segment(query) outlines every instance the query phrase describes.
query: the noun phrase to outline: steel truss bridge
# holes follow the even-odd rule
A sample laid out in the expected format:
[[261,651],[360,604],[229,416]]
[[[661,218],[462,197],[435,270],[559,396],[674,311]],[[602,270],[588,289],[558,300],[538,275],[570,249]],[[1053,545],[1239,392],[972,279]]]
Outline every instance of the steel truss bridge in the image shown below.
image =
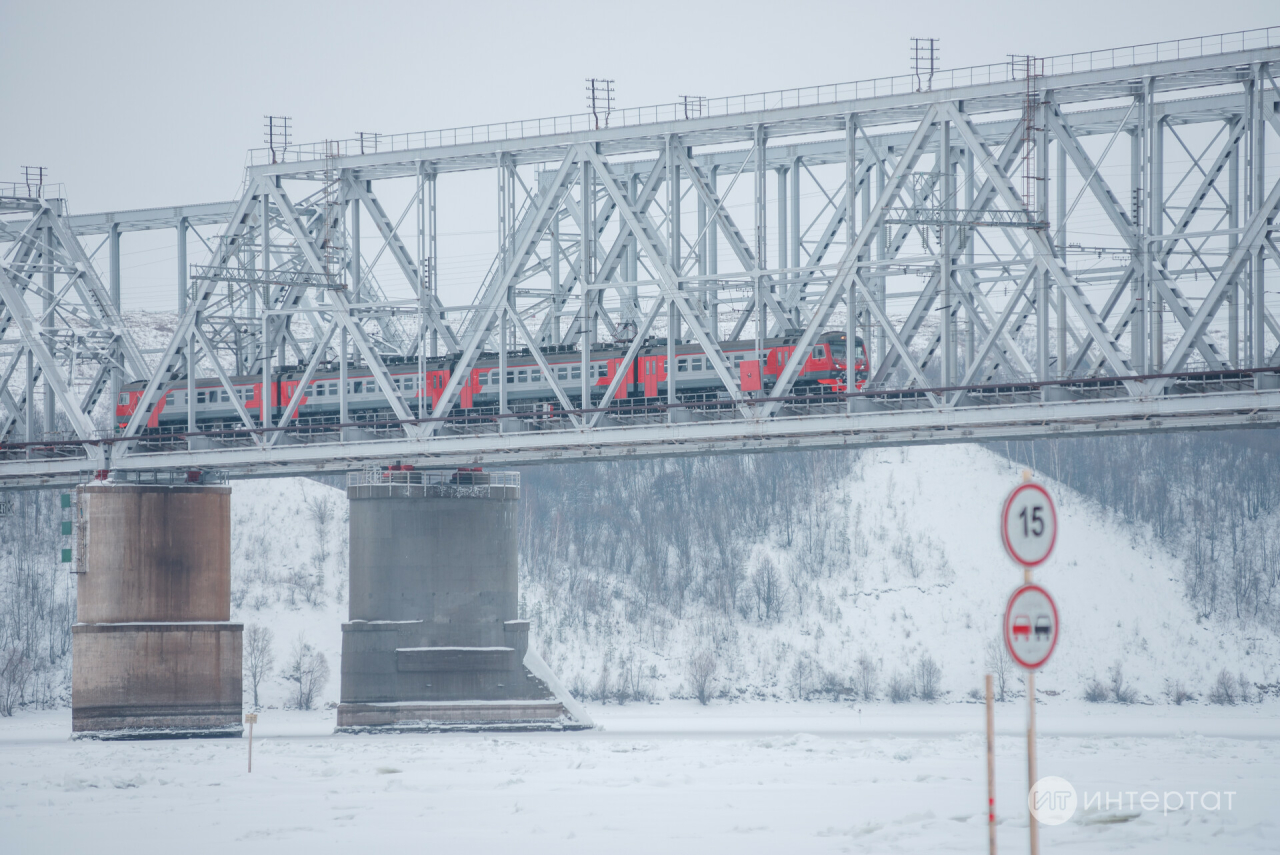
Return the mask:
[[[1280,417],[1280,342],[1276,216],[1280,201],[1276,139],[1280,134],[1280,27],[1203,38],[870,81],[433,132],[251,151],[241,197],[229,203],[75,216],[40,187],[0,187],[0,480],[13,486],[74,482],[109,469],[118,479],[211,468],[239,477],[340,470],[393,461],[444,466],[1239,427],[1274,427]],[[125,231],[168,229],[177,237],[179,321],[162,352],[143,353],[120,314],[120,238]],[[587,348],[613,342],[628,365],[643,345],[673,347],[696,342],[726,391],[711,401],[680,398],[616,400],[621,370],[603,393],[586,382]],[[477,282],[442,283],[436,239],[450,212],[437,206],[437,185],[476,171],[495,176],[499,239],[489,271]],[[559,405],[548,411],[510,403],[503,369],[497,407],[461,409],[459,382],[479,355],[522,351],[538,362]],[[808,348],[828,329],[864,337],[870,353],[870,379],[858,393],[812,397],[793,388]],[[340,415],[325,423],[297,418],[301,392],[319,368],[338,364],[371,372],[391,411],[373,422],[349,413],[343,385]],[[218,378],[236,404],[239,420],[209,428],[188,408],[185,432],[148,433],[145,421],[171,383],[193,389],[197,378]],[[770,389],[745,391],[720,342],[790,336],[797,348]],[[286,407],[251,413],[233,393],[232,376],[269,375],[285,366],[305,377]],[[449,353],[456,365],[437,402],[402,396],[388,368]],[[544,353],[574,347],[584,362],[582,386],[555,379]],[[146,381],[142,402],[123,430],[111,422],[122,382]],[[216,225],[204,264],[187,263],[187,230]],[[467,305],[445,306],[440,288],[452,284],[475,292]],[[99,236],[109,246],[105,278],[85,247]]]

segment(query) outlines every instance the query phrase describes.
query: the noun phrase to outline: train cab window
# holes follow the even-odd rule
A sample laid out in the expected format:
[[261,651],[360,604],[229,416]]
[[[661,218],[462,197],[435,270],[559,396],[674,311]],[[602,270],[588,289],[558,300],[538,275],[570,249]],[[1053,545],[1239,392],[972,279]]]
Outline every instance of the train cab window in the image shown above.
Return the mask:
[[812,350],[812,358],[817,359],[824,359],[826,356],[825,347],[822,345],[815,345]]
[[523,384],[528,382],[528,371],[525,369],[521,369],[517,371],[517,382]]
[[834,359],[840,360],[844,359],[846,355],[846,344],[844,340],[832,341],[831,344],[832,355]]
[[[690,370],[694,372],[701,372],[703,369],[703,361],[701,357],[696,357],[691,359],[691,366]],[[708,368],[710,364],[710,360],[708,358]]]
[[683,373],[688,371],[688,360],[684,358],[678,359],[676,364],[678,373]]

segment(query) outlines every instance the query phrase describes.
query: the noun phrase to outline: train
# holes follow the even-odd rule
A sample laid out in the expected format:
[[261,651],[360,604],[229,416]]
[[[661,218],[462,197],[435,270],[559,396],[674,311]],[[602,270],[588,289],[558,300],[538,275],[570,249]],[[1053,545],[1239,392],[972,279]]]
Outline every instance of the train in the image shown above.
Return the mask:
[[[657,337],[641,346],[613,400],[637,406],[664,403],[673,381],[677,398],[683,402],[725,401],[729,397],[717,372],[696,343],[681,343],[674,348],[675,370],[670,370],[666,341]],[[852,374],[845,332],[827,332],[812,345],[794,382],[793,396],[840,394],[852,386],[860,390],[867,377],[867,354],[861,337],[855,337]],[[458,354],[423,359],[392,357],[385,359],[392,381],[415,413],[426,415],[437,404],[456,367]],[[758,361],[755,340],[721,341],[721,348],[745,392],[768,390],[798,345],[798,336],[765,339]],[[552,413],[561,405],[542,369],[528,349],[508,353],[506,381],[508,408],[518,411]],[[480,353],[460,389],[458,405],[450,415],[463,416],[496,412],[499,395],[499,353]],[[315,373],[294,417],[298,426],[334,425],[340,421],[340,370],[331,363]],[[394,420],[394,413],[367,365],[350,365],[347,374],[347,411],[351,421]],[[202,431],[243,427],[229,392],[215,376],[196,379],[194,409],[196,425]],[[170,382],[149,414],[143,433],[182,433],[188,429],[187,379]],[[627,342],[593,346],[586,367],[592,407],[604,406],[603,396],[627,354]],[[540,349],[545,361],[574,405],[581,407],[583,360],[576,346],[560,345]],[[304,368],[287,366],[271,375],[266,403],[273,425],[279,421],[303,377]],[[247,412],[260,421],[264,400],[262,375],[231,376],[231,386]],[[145,381],[122,385],[116,409],[117,425],[127,427],[145,390]]]

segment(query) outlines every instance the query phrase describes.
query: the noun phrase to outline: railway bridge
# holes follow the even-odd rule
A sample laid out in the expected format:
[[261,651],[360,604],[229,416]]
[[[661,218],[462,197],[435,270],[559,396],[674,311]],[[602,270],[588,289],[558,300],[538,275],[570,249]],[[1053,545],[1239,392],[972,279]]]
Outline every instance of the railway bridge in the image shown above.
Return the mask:
[[[1276,426],[1280,413],[1280,342],[1277,244],[1280,27],[945,71],[446,130],[272,146],[251,152],[238,199],[170,208],[74,215],[56,188],[26,183],[0,189],[0,486],[68,485],[96,477],[146,481],[171,472],[216,470],[232,478],[339,471],[397,462],[428,468],[795,448],[950,442],[1149,431]],[[164,346],[145,351],[121,311],[121,236],[158,228],[175,237],[178,314]],[[482,173],[496,186],[497,241],[487,273],[468,282],[440,274],[438,242],[453,216],[436,189]],[[847,363],[815,382],[814,356],[833,340],[849,343]],[[866,352],[855,371],[855,342]]]

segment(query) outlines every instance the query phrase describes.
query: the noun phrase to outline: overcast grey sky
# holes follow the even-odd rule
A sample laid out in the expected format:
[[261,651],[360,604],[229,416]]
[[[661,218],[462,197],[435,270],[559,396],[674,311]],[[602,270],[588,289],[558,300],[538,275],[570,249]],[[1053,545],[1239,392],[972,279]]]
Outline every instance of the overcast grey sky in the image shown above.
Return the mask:
[[1280,7],[1272,0],[1218,2],[1081,0],[1068,3],[1000,2],[727,2],[563,3],[262,2],[0,2],[0,181],[17,179],[21,164],[47,165],[54,181],[64,182],[75,212],[219,200],[235,195],[247,148],[261,144],[263,114],[291,114],[297,142],[351,136],[357,129],[389,133],[581,111],[585,76],[613,77],[622,106],[670,101],[683,94],[720,95],[890,75],[909,71],[909,37],[939,36],[944,68],[1002,61],[1008,53],[1055,54],[1280,24]]

